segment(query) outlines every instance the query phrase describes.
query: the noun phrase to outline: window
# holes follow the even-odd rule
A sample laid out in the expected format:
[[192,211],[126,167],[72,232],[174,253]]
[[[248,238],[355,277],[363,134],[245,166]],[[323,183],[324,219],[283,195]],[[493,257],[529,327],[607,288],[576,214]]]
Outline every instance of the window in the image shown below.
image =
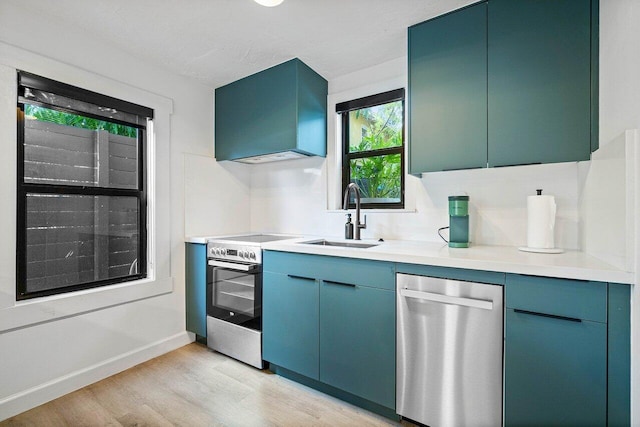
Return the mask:
[[17,269],[17,300],[61,293],[143,278],[147,275],[146,225],[147,221],[146,178],[146,128],[154,113],[151,109],[24,72],[18,71],[18,84]]
[[[404,88],[383,93],[338,104],[335,109],[342,119],[342,146],[343,150],[342,185],[343,193],[349,183],[355,182],[361,190],[361,208],[404,208]],[[355,197],[352,192],[349,201],[349,208],[355,207]]]

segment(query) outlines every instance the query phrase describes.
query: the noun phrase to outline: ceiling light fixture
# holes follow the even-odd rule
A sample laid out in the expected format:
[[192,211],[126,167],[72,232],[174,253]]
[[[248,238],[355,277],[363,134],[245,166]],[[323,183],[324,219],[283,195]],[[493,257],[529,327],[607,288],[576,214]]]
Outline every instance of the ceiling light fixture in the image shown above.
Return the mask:
[[253,0],[257,3],[264,6],[268,7],[272,7],[277,6],[283,2],[283,0]]

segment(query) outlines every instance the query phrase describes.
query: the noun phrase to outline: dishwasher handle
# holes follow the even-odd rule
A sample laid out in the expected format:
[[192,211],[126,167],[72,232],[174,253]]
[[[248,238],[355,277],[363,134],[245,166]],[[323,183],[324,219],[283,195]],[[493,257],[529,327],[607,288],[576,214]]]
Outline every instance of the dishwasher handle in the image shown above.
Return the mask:
[[442,294],[428,292],[413,290],[403,288],[399,291],[401,296],[405,297],[425,300],[447,304],[478,308],[488,310],[493,310],[493,302],[491,301],[468,298],[444,295]]

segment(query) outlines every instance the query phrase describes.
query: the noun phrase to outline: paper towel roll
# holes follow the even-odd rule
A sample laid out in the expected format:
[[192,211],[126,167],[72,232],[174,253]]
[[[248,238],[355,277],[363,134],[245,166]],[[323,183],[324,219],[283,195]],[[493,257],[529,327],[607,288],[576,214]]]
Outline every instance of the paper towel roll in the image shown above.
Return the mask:
[[527,247],[532,248],[550,249],[554,247],[554,235],[556,208],[555,200],[553,196],[547,195],[536,195],[527,197],[527,213],[528,217],[527,234]]

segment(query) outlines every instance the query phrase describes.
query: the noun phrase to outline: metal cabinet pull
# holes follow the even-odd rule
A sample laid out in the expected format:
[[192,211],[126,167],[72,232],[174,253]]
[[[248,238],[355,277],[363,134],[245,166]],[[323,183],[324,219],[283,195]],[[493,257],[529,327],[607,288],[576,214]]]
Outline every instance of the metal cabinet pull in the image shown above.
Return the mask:
[[313,278],[301,276],[287,274],[289,275],[287,275],[289,278],[296,279],[310,281],[315,281],[315,279]]
[[407,289],[404,288],[400,290],[400,295],[406,297],[419,299],[448,304],[491,310],[493,309],[493,301],[482,300],[460,297],[451,296],[435,293]]
[[578,323],[582,322],[582,319],[569,317],[550,314],[545,313],[541,313],[524,310],[518,309],[516,309],[512,310],[516,313],[550,318],[574,322],[578,322]]
[[356,286],[357,285],[353,284],[341,282],[326,280],[324,280],[324,283],[328,284],[344,286],[351,287],[355,288]]

